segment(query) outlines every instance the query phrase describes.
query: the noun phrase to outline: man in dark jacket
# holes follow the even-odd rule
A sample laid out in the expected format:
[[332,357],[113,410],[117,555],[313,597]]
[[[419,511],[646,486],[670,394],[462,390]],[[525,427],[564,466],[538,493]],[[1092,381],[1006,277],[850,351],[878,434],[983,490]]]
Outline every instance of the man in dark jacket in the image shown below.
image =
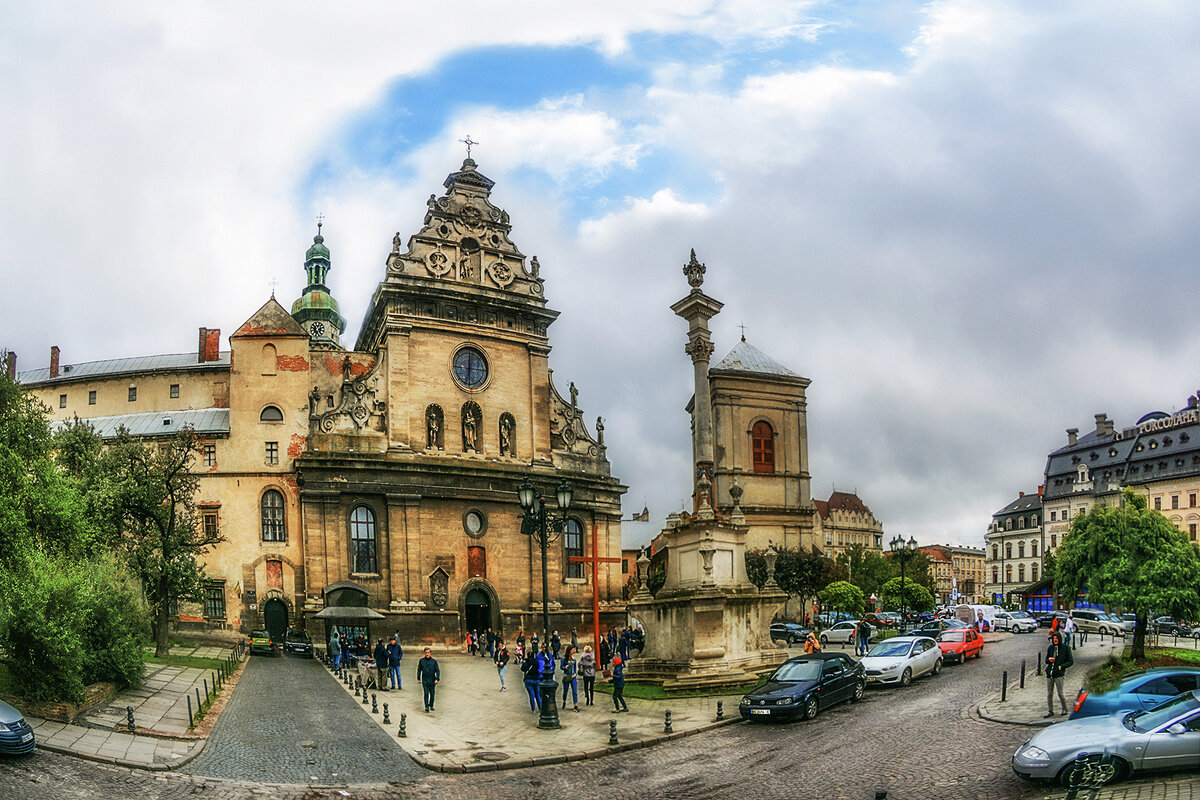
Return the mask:
[[379,639],[373,653],[373,657],[375,662],[376,680],[377,688],[381,691],[387,691],[387,678],[389,671],[389,657],[383,639]]
[[557,631],[553,631],[550,641],[550,648],[555,659],[557,660],[561,647],[561,640]]
[[396,636],[393,636],[390,641],[386,649],[388,654],[389,662],[389,671],[391,684],[391,688],[401,690],[402,686],[400,663],[403,657],[403,652],[402,647],[399,643]]
[[540,692],[539,688],[540,674],[540,663],[535,653],[529,652],[522,663],[521,668],[523,676],[523,681],[527,691],[532,711],[538,711],[540,707]]
[[432,656],[430,648],[425,648],[423,656],[418,662],[416,675],[422,686],[425,712],[430,712],[434,710],[435,694],[436,685],[440,682],[440,671],[438,663]]
[[625,683],[624,670],[624,661],[618,656],[613,659],[613,673],[612,677],[613,691],[613,698],[614,708],[613,713],[624,712],[628,712],[628,707],[623,695]]
[[1066,669],[1073,665],[1073,657],[1069,646],[1064,643],[1060,633],[1056,632],[1051,635],[1051,641],[1046,654],[1046,674],[1048,683],[1047,696],[1048,712],[1044,718],[1050,718],[1054,716],[1054,695],[1056,688],[1060,703],[1062,716],[1068,714],[1068,707],[1064,694],[1064,676]]

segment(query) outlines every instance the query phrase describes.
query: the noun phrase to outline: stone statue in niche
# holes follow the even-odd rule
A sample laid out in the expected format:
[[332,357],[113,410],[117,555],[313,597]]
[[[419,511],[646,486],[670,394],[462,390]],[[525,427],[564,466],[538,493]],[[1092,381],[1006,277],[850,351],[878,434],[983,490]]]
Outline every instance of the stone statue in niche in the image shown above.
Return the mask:
[[347,354],[344,358],[342,364],[343,378],[344,382],[349,382],[351,379],[351,375],[352,363],[350,358]]
[[430,592],[432,603],[435,608],[442,609],[444,608],[448,599],[448,576],[441,568],[437,568],[430,577]]
[[434,449],[438,447],[438,441],[439,423],[436,412],[431,408],[427,415],[427,449]]
[[431,194],[427,202],[427,205],[430,211],[436,210],[437,206],[437,199],[435,194]]
[[532,276],[536,279],[539,275],[540,269],[540,265],[537,256],[533,256],[530,261],[530,268]]
[[468,414],[464,417],[463,428],[464,452],[468,450],[477,452],[477,424],[473,415]]
[[309,395],[309,409],[310,417],[316,417],[319,413],[320,393],[318,387],[314,385],[312,391]]
[[472,267],[468,259],[469,258],[463,258],[460,265],[460,280],[467,280],[471,279],[473,272]]
[[513,424],[511,420],[508,416],[502,416],[499,423],[500,454],[503,456],[513,456],[513,451],[511,439],[513,431]]

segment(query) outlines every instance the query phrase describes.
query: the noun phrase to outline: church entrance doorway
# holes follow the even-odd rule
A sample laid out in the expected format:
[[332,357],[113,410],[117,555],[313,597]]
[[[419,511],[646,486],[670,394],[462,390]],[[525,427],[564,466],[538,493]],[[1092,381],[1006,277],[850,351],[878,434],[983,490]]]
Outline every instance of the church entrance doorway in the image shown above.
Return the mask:
[[274,642],[282,644],[288,625],[288,613],[286,605],[280,598],[270,598],[263,606],[264,625]]
[[467,631],[483,632],[492,627],[490,598],[487,593],[477,587],[467,593],[465,600],[465,621]]

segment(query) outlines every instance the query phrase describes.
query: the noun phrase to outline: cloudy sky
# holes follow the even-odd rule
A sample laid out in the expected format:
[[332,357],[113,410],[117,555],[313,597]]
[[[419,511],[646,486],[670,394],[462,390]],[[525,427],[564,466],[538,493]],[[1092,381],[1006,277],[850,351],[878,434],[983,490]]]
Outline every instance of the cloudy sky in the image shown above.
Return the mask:
[[1200,7],[1176,2],[908,0],[522,3],[33,3],[7,8],[0,49],[7,124],[0,129],[0,194],[7,292],[0,339],[26,369],[46,365],[50,345],[60,345],[65,363],[194,349],[199,325],[232,331],[267,298],[273,278],[285,303],[303,288],[302,259],[320,212],[335,264],[329,280],[355,337],[395,233],[418,230],[426,198],[461,161],[466,134],[523,251],[540,256],[549,302],[563,314],[551,330],[555,375],[576,382],[585,412],[604,416],[613,472],[629,485],[626,513],[647,504],[657,516],[679,508],[688,492],[690,365],[683,351],[685,325],[667,309],[688,289],[680,269],[691,247],[708,266],[707,291],[726,305],[714,322],[717,359],[735,344],[742,323],[749,341],[810,380],[809,423],[814,497],[855,488],[886,526],[922,541],[980,543],[991,513],[1040,481],[1046,454],[1102,411],[1126,426],[1148,411],[1177,409],[1200,384],[1200,343],[1186,308],[1200,293],[1195,260],[1200,236]]

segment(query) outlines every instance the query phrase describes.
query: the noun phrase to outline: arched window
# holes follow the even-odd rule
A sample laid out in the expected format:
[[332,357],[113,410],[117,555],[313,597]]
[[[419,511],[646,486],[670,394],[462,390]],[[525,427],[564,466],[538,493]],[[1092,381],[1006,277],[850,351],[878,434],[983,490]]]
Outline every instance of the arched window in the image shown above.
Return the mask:
[[564,545],[565,577],[579,579],[584,577],[583,566],[582,562],[573,562],[569,560],[571,556],[583,557],[583,527],[580,521],[574,518],[568,518],[565,523],[563,538]]
[[999,568],[994,566],[993,569],[993,583],[999,583]]
[[1018,518],[1018,527],[1023,530],[1026,526],[1026,518],[1023,516]]
[[377,573],[377,556],[375,522],[375,517],[371,509],[365,506],[357,506],[351,514],[350,524],[351,547],[354,573]]
[[1025,580],[1025,565],[1021,563],[1018,567],[1018,580],[1023,583]]
[[752,428],[752,442],[753,468],[755,473],[773,473],[775,469],[774,446],[774,433],[770,424],[765,421],[757,421]]
[[1022,541],[1018,543],[1018,557],[1023,558],[1025,554],[1025,543]]
[[1039,565],[1035,563],[1031,565],[1031,579],[1036,582],[1039,578]]
[[1012,530],[1013,528],[1013,522],[1011,518],[1010,517],[1007,521],[1006,519],[1005,528],[1007,530]]
[[277,351],[275,346],[271,344],[265,344],[262,349],[262,363],[261,374],[266,375],[275,375],[277,370]]
[[1006,583],[1012,583],[1012,565],[1006,565],[1005,571],[1005,575]]
[[286,542],[286,533],[284,499],[282,493],[274,489],[268,489],[261,497],[261,523],[262,541],[267,542]]
[[283,414],[279,408],[272,405],[268,405],[260,412],[260,421],[265,422],[278,422],[284,419]]

